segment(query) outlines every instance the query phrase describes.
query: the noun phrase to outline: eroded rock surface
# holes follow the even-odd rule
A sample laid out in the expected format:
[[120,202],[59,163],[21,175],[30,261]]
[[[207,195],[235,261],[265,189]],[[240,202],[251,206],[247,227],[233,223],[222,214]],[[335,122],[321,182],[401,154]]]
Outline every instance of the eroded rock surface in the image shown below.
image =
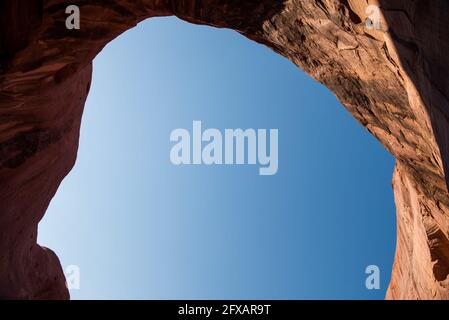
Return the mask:
[[[2,0],[0,7],[0,298],[68,298],[63,273],[57,258],[51,251],[36,245],[37,226],[61,181],[74,165],[77,151],[81,116],[90,85],[93,59],[108,42],[146,18],[173,15],[190,22],[233,29],[251,39],[267,46],[289,59],[314,78],[330,88],[342,103],[398,160],[393,181],[398,218],[398,241],[392,279],[386,298],[395,299],[449,299],[449,198],[447,189],[449,152],[449,81],[448,77],[449,57],[449,4],[444,0],[387,0],[374,1],[360,0],[201,0],[119,0],[111,1],[89,0],[67,1],[53,0]],[[65,28],[66,6],[77,4],[81,12],[81,30],[69,30]],[[372,21],[372,12],[366,10],[370,4],[380,8],[380,28],[367,28],[366,20]]]

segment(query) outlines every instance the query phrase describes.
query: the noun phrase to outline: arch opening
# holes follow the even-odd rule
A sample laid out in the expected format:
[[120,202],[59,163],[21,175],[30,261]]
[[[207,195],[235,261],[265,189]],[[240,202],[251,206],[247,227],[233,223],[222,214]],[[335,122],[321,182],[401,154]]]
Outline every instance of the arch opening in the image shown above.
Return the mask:
[[[41,223],[39,243],[55,250],[62,261],[62,266],[79,265],[82,276],[80,290],[71,290],[71,298],[259,298],[263,299],[284,298],[383,298],[388,284],[394,249],[394,207],[390,185],[393,159],[375,139],[346,112],[328,89],[313,80],[284,58],[232,31],[187,24],[175,18],[153,18],[126,32],[107,46],[95,60],[92,86],[84,113],[77,163],[60,188]],[[201,120],[206,128],[278,128],[280,133],[279,148],[280,165],[278,173],[271,177],[260,177],[255,166],[198,167],[177,167],[169,162],[171,129],[192,126],[192,120]],[[382,271],[382,291],[366,291],[364,279],[368,261],[376,261]]]

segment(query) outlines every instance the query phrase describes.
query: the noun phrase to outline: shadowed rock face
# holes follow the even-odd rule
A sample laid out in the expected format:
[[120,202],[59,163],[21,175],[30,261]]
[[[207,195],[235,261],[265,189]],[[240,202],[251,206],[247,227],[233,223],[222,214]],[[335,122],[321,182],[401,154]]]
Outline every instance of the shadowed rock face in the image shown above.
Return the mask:
[[[81,13],[81,30],[66,30],[65,25],[67,1],[58,0],[3,0],[0,4],[0,298],[65,299],[69,297],[60,263],[53,252],[36,244],[37,226],[62,179],[71,169],[76,159],[81,116],[90,85],[93,59],[108,42],[148,17],[174,15],[189,22],[233,29],[251,39],[267,46],[289,59],[315,79],[328,87],[361,124],[365,126],[398,159],[393,180],[398,219],[398,241],[393,273],[387,297],[393,299],[449,299],[449,198],[447,189],[449,158],[449,53],[449,4],[444,0],[425,1],[395,0],[368,1],[364,0],[246,0],[117,0],[113,1],[87,0],[70,1],[79,6]],[[365,22],[369,18],[366,9],[369,4],[379,5],[382,13],[381,30],[367,28]]]

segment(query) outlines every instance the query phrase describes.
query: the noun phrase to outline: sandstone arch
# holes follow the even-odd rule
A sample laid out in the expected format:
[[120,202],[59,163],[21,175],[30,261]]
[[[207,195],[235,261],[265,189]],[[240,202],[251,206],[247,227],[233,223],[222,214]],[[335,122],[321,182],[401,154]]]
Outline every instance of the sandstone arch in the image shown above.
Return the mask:
[[[107,2],[96,0],[79,0],[71,2],[81,9],[81,30],[65,29],[65,0],[5,0],[0,3],[0,281],[0,298],[69,298],[59,261],[52,252],[36,245],[37,225],[64,176],[71,170],[76,158],[81,115],[90,84],[93,58],[111,40],[144,19],[156,16],[175,15],[189,22],[233,29],[287,57],[314,78],[331,89],[342,103],[398,160],[393,179],[398,218],[398,241],[393,273],[387,298],[449,299],[449,197],[447,188],[449,152],[449,82],[447,78],[449,62],[449,38],[447,34],[449,6],[444,0],[434,0],[430,6],[425,0],[253,0],[118,0]],[[367,4],[379,5],[384,16],[382,22],[383,30],[369,30],[365,26]]]

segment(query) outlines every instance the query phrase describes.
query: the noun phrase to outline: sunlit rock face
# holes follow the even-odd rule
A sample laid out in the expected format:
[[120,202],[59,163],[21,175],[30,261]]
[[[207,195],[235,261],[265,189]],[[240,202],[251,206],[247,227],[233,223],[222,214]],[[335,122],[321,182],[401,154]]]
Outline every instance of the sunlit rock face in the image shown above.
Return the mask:
[[[447,188],[449,157],[449,60],[449,3],[444,0],[382,0],[378,1],[356,0],[257,0],[252,1],[230,0],[148,0],[78,1],[81,14],[80,30],[68,30],[65,26],[67,1],[57,0],[3,0],[0,4],[0,294],[0,298],[65,299],[69,297],[60,263],[54,253],[36,244],[37,225],[65,175],[70,171],[76,159],[81,115],[90,85],[93,59],[108,42],[146,18],[173,15],[190,22],[234,29],[250,39],[270,47],[293,62],[315,79],[328,87],[361,124],[367,128],[398,160],[393,181],[398,219],[398,242],[392,277],[387,297],[391,299],[449,299],[449,200]],[[374,8],[380,8],[378,22]]]

